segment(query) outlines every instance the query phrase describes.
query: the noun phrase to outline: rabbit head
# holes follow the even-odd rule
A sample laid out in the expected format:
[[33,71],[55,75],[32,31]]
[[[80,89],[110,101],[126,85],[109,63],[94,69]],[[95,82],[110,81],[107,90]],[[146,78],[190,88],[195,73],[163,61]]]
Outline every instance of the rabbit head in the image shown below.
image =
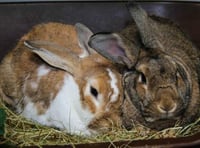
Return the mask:
[[[121,75],[116,70],[112,63],[92,50],[87,43],[92,33],[87,27],[79,23],[74,26],[55,23],[49,23],[36,26],[20,40],[16,48],[9,53],[4,59],[1,64],[1,68],[0,72],[1,76],[1,95],[4,101],[11,104],[18,112],[27,118],[48,126],[52,126],[73,134],[78,134],[87,135],[98,134],[106,131],[116,125],[121,125],[120,108],[122,101]],[[51,29],[58,29],[59,33],[52,32]],[[67,28],[69,32],[66,32]]]
[[181,122],[183,124],[191,122],[199,116],[199,104],[200,106],[198,77],[199,73],[199,55],[198,50],[176,25],[165,19],[153,16],[149,16],[143,9],[136,5],[130,5],[129,10],[135,22],[136,23],[126,28],[119,33],[104,34],[100,33],[93,35],[90,40],[89,45],[102,55],[110,60],[117,65],[124,65],[127,69],[124,70],[123,84],[124,86],[125,99],[123,107],[124,113],[124,121],[127,128],[131,127],[132,122],[139,122],[149,127],[157,129],[162,129],[167,127],[174,126],[177,121]]

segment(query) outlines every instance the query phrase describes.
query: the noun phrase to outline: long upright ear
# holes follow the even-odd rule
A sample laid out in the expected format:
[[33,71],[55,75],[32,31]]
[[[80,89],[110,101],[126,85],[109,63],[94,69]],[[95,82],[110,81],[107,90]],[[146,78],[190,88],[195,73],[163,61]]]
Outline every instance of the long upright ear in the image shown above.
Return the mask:
[[81,57],[82,58],[83,58],[91,54],[95,53],[95,51],[89,47],[88,42],[90,38],[93,34],[91,30],[87,27],[84,25],[80,23],[76,23],[75,26],[75,30],[76,28],[78,38],[79,44],[84,53]]
[[129,3],[128,7],[129,11],[137,26],[139,30],[142,41],[145,46],[145,47],[153,49],[163,49],[163,45],[161,43],[159,39],[160,38],[160,34],[159,29],[155,21],[150,18],[152,17],[149,17],[145,10],[141,8],[141,7],[134,3]]
[[136,57],[138,56],[139,51],[134,49],[134,47],[127,47],[122,40],[122,38],[118,35],[114,33],[106,33],[108,34],[103,33],[99,33],[94,35],[90,38],[89,45],[90,47],[94,49],[99,53],[114,63],[123,65],[129,67],[127,68],[131,68],[134,65],[136,61]]
[[66,49],[63,49],[65,48],[59,46],[56,44],[47,41],[43,41],[37,40],[39,41],[25,41],[24,44],[29,49],[36,54],[48,64],[52,66],[66,71],[73,75],[75,70],[75,68],[74,64],[76,63],[76,69],[78,65],[77,62],[79,59],[79,58]]

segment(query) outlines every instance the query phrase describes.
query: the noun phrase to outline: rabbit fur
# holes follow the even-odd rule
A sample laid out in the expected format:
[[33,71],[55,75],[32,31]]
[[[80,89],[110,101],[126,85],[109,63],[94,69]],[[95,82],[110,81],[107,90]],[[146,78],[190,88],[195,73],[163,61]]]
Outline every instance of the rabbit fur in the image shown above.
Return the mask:
[[199,117],[200,109],[200,96],[199,92],[200,72],[200,57],[198,49],[182,31],[179,26],[167,19],[161,18],[157,16],[150,16],[139,6],[135,4],[129,4],[128,7],[134,22],[118,33],[97,33],[90,38],[89,45],[109,60],[116,64],[116,66],[124,67],[123,73],[123,83],[125,99],[123,106],[122,104],[123,112],[124,124],[127,129],[131,129],[134,123],[141,123],[151,128],[159,130],[173,126],[179,123],[179,125],[185,125],[194,121]]
[[120,109],[119,109],[122,103],[122,92],[121,76],[111,62],[103,57],[88,46],[88,40],[93,33],[87,27],[82,24],[78,23],[75,26],[71,25],[53,22],[41,24],[35,26],[26,34],[21,38],[14,49],[12,50],[5,56],[0,65],[0,96],[4,102],[17,112],[25,117],[41,124],[57,128],[71,134],[78,134],[86,136],[90,136],[104,132],[116,125],[121,125]]

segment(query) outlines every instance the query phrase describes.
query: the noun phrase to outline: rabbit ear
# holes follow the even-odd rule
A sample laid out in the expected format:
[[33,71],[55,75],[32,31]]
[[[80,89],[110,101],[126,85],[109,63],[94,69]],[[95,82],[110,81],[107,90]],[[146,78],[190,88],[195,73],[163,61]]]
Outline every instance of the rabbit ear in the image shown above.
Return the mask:
[[186,91],[184,95],[186,97],[184,97],[186,102],[188,102],[184,104],[188,104],[189,100],[190,97],[191,99],[191,93],[192,87],[191,83],[192,85],[190,74],[187,72],[189,71],[183,62],[176,60],[174,61],[176,61],[177,69],[183,80],[186,86]]
[[88,43],[89,39],[93,34],[91,30],[87,27],[84,25],[80,23],[76,23],[75,25],[75,29],[76,29],[79,42],[79,44],[82,49],[84,53],[85,54],[80,57],[83,58],[91,54],[95,53],[95,51],[89,47]]
[[156,23],[156,22],[153,21],[143,9],[136,4],[134,3],[130,3],[128,6],[129,11],[135,22],[139,30],[142,41],[145,46],[145,47],[153,49],[163,49],[163,45],[161,43],[159,39],[159,29]]
[[[57,45],[53,43],[45,41],[25,41],[24,44],[31,51],[35,53],[41,58],[48,64],[52,66],[66,71],[73,75],[74,71],[74,63],[77,63],[77,61],[80,59],[62,47],[60,47]],[[77,64],[75,65],[79,66]]]
[[[136,60],[135,59],[136,58],[130,58],[130,56],[135,55],[133,56],[137,56],[132,53],[133,52],[135,51],[127,50],[126,47],[122,41],[121,37],[119,35],[112,33],[102,34],[104,33],[99,33],[94,35],[90,38],[89,45],[90,47],[94,49],[99,53],[105,57],[106,58],[110,60],[114,63],[124,65],[130,68],[134,65]],[[133,59],[134,59],[134,60],[130,60]]]

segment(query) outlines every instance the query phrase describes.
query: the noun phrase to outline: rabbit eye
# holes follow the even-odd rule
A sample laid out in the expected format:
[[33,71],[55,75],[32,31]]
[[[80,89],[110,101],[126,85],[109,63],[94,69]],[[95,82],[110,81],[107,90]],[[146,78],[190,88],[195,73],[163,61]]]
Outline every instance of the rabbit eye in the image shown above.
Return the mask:
[[141,83],[146,84],[146,78],[144,74],[142,72],[141,74],[140,72],[138,81]]
[[176,79],[181,78],[181,76],[179,72],[176,72]]
[[90,92],[93,96],[97,98],[98,94],[97,88],[96,90],[95,88],[91,86],[90,88]]
[[179,72],[176,72],[176,81],[180,81],[182,78]]

